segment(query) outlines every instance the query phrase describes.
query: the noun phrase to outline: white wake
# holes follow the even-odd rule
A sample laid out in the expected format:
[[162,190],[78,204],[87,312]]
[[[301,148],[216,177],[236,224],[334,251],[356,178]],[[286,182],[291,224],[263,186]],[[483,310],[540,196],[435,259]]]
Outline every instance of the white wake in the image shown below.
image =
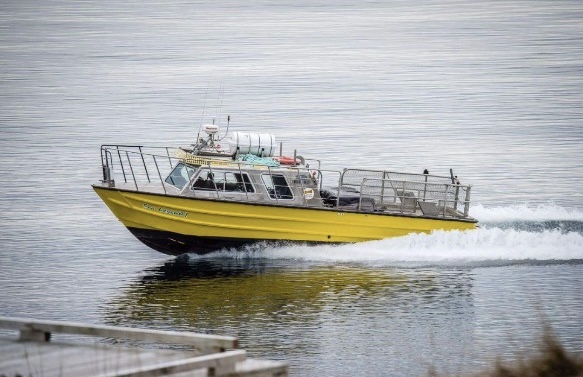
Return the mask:
[[[583,260],[583,211],[575,209],[571,210],[552,205],[529,206],[524,204],[514,206],[489,208],[481,206],[474,207],[472,215],[479,219],[482,224],[479,229],[467,231],[435,231],[430,234],[412,234],[407,236],[354,244],[332,245],[315,245],[291,244],[282,246],[256,245],[243,250],[212,253],[212,257],[285,259],[303,261],[348,262],[358,262],[402,265],[409,263],[460,265],[472,264],[479,262],[530,261],[558,261]],[[562,222],[569,222],[568,231],[561,227]],[[537,225],[524,227],[525,223]]]

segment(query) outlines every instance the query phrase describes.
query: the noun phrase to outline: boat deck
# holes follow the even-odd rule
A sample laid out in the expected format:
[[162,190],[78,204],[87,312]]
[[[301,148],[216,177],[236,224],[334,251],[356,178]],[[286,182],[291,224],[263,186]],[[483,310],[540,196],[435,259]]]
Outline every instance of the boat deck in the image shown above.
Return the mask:
[[[265,204],[300,207],[308,207],[339,211],[358,212],[363,212],[392,215],[403,215],[415,217],[444,218],[451,218],[473,220],[462,211],[446,204],[446,200],[424,199],[418,199],[413,191],[398,191],[388,194],[388,189],[385,195],[367,193],[365,185],[365,192],[355,191],[351,198],[343,197],[341,191],[336,188],[329,190],[321,190],[316,197],[319,201],[297,203],[281,201],[277,203],[271,202],[262,197],[243,197],[235,201],[259,204]],[[161,195],[169,195],[168,190],[164,190],[163,186],[158,183],[140,183],[138,191],[144,193],[149,193]],[[234,199],[226,198],[221,191],[213,191],[203,197],[190,194],[174,193],[178,196],[200,198],[210,200],[229,201]],[[131,191],[136,191],[136,185],[132,182],[123,182],[114,184],[116,189]],[[302,190],[302,187],[293,187],[294,190]],[[324,197],[326,192],[332,196]],[[104,183],[102,187],[111,187]]]

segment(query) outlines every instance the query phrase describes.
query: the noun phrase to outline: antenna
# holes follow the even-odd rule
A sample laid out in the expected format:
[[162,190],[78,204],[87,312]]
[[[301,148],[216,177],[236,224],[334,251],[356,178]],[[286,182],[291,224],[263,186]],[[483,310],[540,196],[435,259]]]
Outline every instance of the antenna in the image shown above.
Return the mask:
[[204,115],[206,107],[206,102],[208,94],[208,83],[207,86],[205,94],[205,98],[203,106],[203,109],[199,126],[198,134],[197,135],[196,142],[198,143],[200,137],[200,133],[204,118]]
[[230,122],[230,115],[228,115],[227,118],[227,124],[226,131],[223,137],[220,138],[219,141],[226,137],[228,133]]
[[206,107],[206,103],[208,95],[208,83],[207,86],[205,93],[205,98],[203,106],[203,112],[202,112],[200,124],[202,125],[202,124],[204,120],[204,115]]
[[219,107],[218,112],[219,126],[222,112],[222,101],[223,95],[222,97],[223,88],[221,83],[219,87],[219,92],[217,100],[218,106]]

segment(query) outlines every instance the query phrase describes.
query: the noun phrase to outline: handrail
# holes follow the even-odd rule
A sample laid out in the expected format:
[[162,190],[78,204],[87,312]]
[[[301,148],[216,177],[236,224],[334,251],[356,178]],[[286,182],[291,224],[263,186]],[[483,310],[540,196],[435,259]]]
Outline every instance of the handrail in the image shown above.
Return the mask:
[[[163,180],[161,171],[156,157],[161,157],[168,158],[169,162],[169,167],[172,168],[173,160],[179,161],[179,157],[171,157],[170,152],[171,148],[167,147],[147,147],[148,149],[165,151],[165,155],[150,153],[144,151],[145,146],[141,145],[119,145],[105,144],[101,146],[101,157],[104,174],[104,182],[114,183],[111,174],[114,164],[112,151],[115,151],[117,155],[117,160],[125,183],[129,183],[126,169],[128,169],[134,185],[137,191],[140,191],[140,185],[136,176],[134,164],[132,164],[132,156],[139,156],[140,164],[148,184],[152,182],[146,157],[152,157],[154,166],[165,194],[166,190]],[[125,157],[125,163],[121,152]]]
[[[379,198],[381,207],[385,203],[385,199],[389,197],[393,199],[393,204],[397,199],[401,200],[397,211],[404,213],[407,199],[414,201],[416,207],[419,200],[430,202],[442,203],[440,207],[442,217],[468,217],[469,210],[471,186],[448,183],[438,183],[418,181],[412,181],[392,179],[368,178],[362,178],[360,185],[360,195],[358,208],[361,209],[362,201],[362,197]],[[460,190],[467,192],[465,198],[461,200],[459,194]],[[463,212],[458,209],[458,204],[463,206]],[[407,195],[410,192],[413,196]],[[390,193],[386,194],[387,189]]]
[[90,325],[72,322],[25,319],[10,317],[0,317],[0,328],[19,330],[21,340],[34,340],[49,341],[52,333],[58,333],[91,336],[120,339],[128,339],[173,344],[191,345],[204,352],[223,352],[228,349],[238,348],[238,342],[237,337],[202,334],[187,332],[168,331],[101,325]]
[[160,180],[160,182],[165,194],[167,193],[166,188],[164,184],[164,181],[160,172],[159,167],[157,163],[156,156],[152,156],[153,158],[154,163],[156,167]]
[[[306,186],[303,175],[307,174],[311,177],[314,171],[317,175],[317,181],[314,188],[322,192],[325,186],[336,186],[330,196],[335,202],[322,198],[326,203],[326,208],[348,209],[341,205],[341,195],[345,188],[354,188],[359,194],[357,210],[368,210],[368,198],[366,202],[367,208],[363,208],[363,198],[370,197],[373,201],[373,208],[377,210],[382,207],[391,208],[388,212],[393,210],[401,213],[415,211],[418,205],[414,202],[414,209],[411,201],[427,201],[436,203],[441,217],[468,217],[471,187],[452,183],[450,177],[425,174],[403,173],[386,170],[348,169],[340,170],[319,170],[320,161],[317,170],[308,166],[281,166],[276,169],[286,169],[295,171],[298,177],[298,182],[287,181],[295,196],[304,193]],[[101,146],[101,159],[103,167],[103,182],[111,187],[115,185],[114,169],[121,169],[115,173],[123,175],[125,183],[134,184],[136,191],[145,191],[145,185],[159,181],[161,186],[160,191],[168,193],[168,186],[164,180],[177,163],[181,160],[186,165],[203,167],[213,174],[228,168],[242,175],[243,171],[258,164],[253,162],[222,160],[203,157],[199,163],[178,152],[185,151],[179,148],[133,145],[112,145],[106,144]],[[243,182],[245,195],[240,200],[249,201],[256,199],[247,190],[247,183]],[[318,206],[304,197],[301,201],[295,201],[293,205],[310,206]],[[221,199],[226,193],[213,182],[216,198]],[[266,174],[273,178],[276,168],[262,164]],[[282,205],[288,202],[275,195],[274,203]],[[170,161],[168,166],[158,163],[161,157]],[[409,192],[415,193],[413,197],[407,194]],[[152,179],[156,174],[159,179]],[[189,169],[187,173],[191,178]]]
[[413,177],[421,179],[422,178],[427,181],[428,178],[443,180],[448,180],[446,181],[451,182],[451,178],[448,176],[435,175],[431,174],[409,173],[384,170],[365,169],[349,168],[345,168],[342,172],[342,178],[341,182],[343,185],[345,184],[344,179],[346,175],[350,172],[358,172],[375,173],[379,173],[383,176],[391,174]]

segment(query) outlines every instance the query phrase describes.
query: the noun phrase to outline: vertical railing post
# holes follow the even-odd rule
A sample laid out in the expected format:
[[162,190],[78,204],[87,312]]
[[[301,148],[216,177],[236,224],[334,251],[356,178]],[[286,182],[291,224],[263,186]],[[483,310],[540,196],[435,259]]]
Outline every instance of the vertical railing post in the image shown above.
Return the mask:
[[423,197],[423,201],[426,201],[427,183],[428,181],[428,175],[424,173],[424,186]]
[[[126,183],[128,182],[127,179],[125,172],[125,169],[122,160],[120,150],[118,145],[117,147],[116,147],[120,164],[121,170],[122,170],[122,174],[124,178],[124,182]],[[127,155],[127,150],[126,153]]]
[[[303,197],[305,206],[307,207],[308,205],[307,199],[305,197],[305,190],[302,177],[300,173],[299,167],[298,169],[296,166],[295,170],[296,169],[300,183],[301,192]],[[310,177],[309,171],[307,171],[308,177]]]
[[343,179],[343,174],[345,173],[341,173],[339,177],[337,188],[336,203],[336,209],[340,208],[339,207],[340,199],[340,191]]
[[168,159],[170,167],[171,169],[172,167],[172,161],[169,150],[169,147],[165,147],[166,152]]
[[405,212],[405,201],[407,196],[406,195],[406,181],[401,181],[402,185],[402,192],[400,197],[401,199],[401,203],[400,212],[403,213]]
[[126,151],[126,156],[128,160],[129,167],[131,172],[134,183],[136,187],[136,191],[139,191],[139,189],[137,181],[133,170],[133,165],[132,167],[131,161],[129,157],[129,153],[130,152]]
[[470,187],[468,184],[465,198],[464,213],[464,217],[467,217],[469,213],[470,197],[471,185]]
[[459,183],[456,183],[455,186],[455,197],[454,206],[454,210],[457,210],[458,203],[459,197],[459,190],[460,188]]
[[105,183],[110,187],[114,187],[115,185],[115,181],[112,177],[113,161],[111,153],[109,150],[105,149],[103,152],[104,158],[102,158],[103,181],[103,183]]
[[164,192],[165,194],[167,193],[165,187],[163,179],[160,172],[159,167],[156,160],[156,156],[154,155],[152,155],[157,172],[160,179],[161,184]]
[[[215,180],[215,175],[212,170],[211,164],[210,160],[208,163],[209,173],[212,177],[212,182],[215,189],[216,195],[217,193],[217,198],[220,198],[220,194]],[[224,187],[223,188],[224,190]]]
[[139,151],[143,164],[145,171],[146,176],[149,184],[150,183],[151,183],[147,168],[141,146],[138,147]]
[[[278,192],[277,192],[274,180],[273,179],[272,170],[270,166],[267,166],[271,182],[272,186],[273,186],[274,196],[276,200],[276,204],[279,204]],[[269,192],[268,195],[269,197]],[[263,183],[265,183],[264,181]]]
[[380,206],[382,207],[384,203],[385,189],[385,179],[389,179],[388,174],[387,172],[383,172],[383,176],[381,181],[381,185],[380,202]]
[[447,213],[446,209],[448,204],[448,196],[449,184],[445,184],[444,197],[444,201],[443,216],[446,217],[446,213]]
[[247,188],[247,182],[245,181],[241,167],[241,163],[239,162],[237,163],[241,181],[242,181],[243,189],[245,193],[247,202],[249,202],[249,198]]
[[367,180],[367,178],[363,178],[363,180],[361,181],[359,193],[359,201],[357,210],[359,210],[359,212],[362,208],[362,199],[364,187]]

